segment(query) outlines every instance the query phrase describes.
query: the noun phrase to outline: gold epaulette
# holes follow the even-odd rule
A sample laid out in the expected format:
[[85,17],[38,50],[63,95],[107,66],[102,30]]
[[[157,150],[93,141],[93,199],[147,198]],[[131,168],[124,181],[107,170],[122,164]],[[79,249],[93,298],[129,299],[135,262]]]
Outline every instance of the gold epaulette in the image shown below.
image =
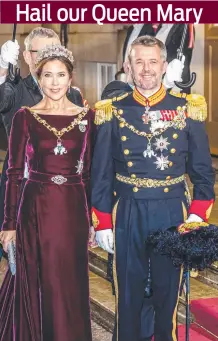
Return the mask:
[[187,109],[188,117],[189,117],[194,120],[197,120],[202,122],[206,120],[207,116],[207,104],[204,96],[197,94],[190,94],[186,96],[187,104]]
[[114,103],[123,99],[129,95],[129,93],[125,93],[124,95],[117,97],[112,98],[114,99],[108,99],[102,100],[96,103],[95,106],[95,111],[96,109],[95,115],[95,119],[94,123],[97,125],[100,125],[106,122],[107,121],[111,121],[113,116],[113,109],[115,108]]
[[204,96],[197,94],[189,94],[172,91],[171,89],[170,94],[172,95],[179,98],[183,98],[187,100],[187,109],[188,117],[189,117],[194,120],[197,120],[202,122],[206,120],[207,116],[207,104]]
[[112,99],[105,99],[107,100],[103,100],[96,103],[95,106],[96,111],[95,114],[95,119],[94,123],[97,125],[99,125],[107,121],[110,121],[112,118]]
[[180,93],[181,92],[177,92],[173,90],[171,90],[170,93],[172,95],[179,98],[186,98],[187,96],[187,94],[182,92]]

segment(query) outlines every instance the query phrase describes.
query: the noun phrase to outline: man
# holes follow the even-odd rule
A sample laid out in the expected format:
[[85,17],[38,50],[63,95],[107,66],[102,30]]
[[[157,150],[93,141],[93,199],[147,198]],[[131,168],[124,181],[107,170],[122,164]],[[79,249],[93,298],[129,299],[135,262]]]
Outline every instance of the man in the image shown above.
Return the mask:
[[[171,260],[164,256],[156,254],[147,248],[145,242],[149,234],[157,230],[165,230],[173,226],[178,226],[185,221],[189,223],[194,222],[207,221],[214,201],[214,186],[215,176],[212,165],[204,122],[206,118],[206,104],[203,96],[182,94],[178,97],[167,92],[162,83],[162,77],[167,67],[167,57],[165,45],[159,40],[149,35],[137,39],[132,43],[129,51],[128,64],[134,84],[134,91],[112,100],[108,99],[96,104],[96,115],[95,122],[99,127],[96,141],[92,166],[92,218],[96,233],[96,239],[100,247],[110,253],[114,253],[114,275],[117,307],[116,316],[116,324],[113,341],[141,341],[141,325],[146,322],[147,316],[142,320],[141,316],[145,311],[143,305],[147,303],[147,307],[155,310],[154,341],[177,341],[176,316],[182,270],[174,268]],[[153,294],[152,300],[144,300],[144,290],[148,272],[148,260],[150,258]],[[189,203],[185,177],[186,171],[194,186],[194,193],[191,205]],[[145,339],[150,341],[153,335]]]
[[[40,27],[38,27],[31,31],[24,41],[25,47],[23,54],[25,61],[29,67],[30,74],[26,78],[22,79],[20,76],[17,83],[8,82],[6,78],[8,71],[9,63],[16,65],[18,60],[20,47],[19,47],[18,42],[7,41],[1,48],[0,63],[0,112],[2,116],[2,119],[8,138],[10,133],[11,125],[14,114],[23,106],[28,106],[30,107],[38,103],[42,98],[42,94],[38,85],[35,73],[35,62],[38,51],[51,44],[61,44],[58,35],[53,30]],[[7,180],[6,173],[8,160],[8,156],[7,154],[4,164],[2,173],[0,195],[0,226],[2,225],[4,212],[4,201],[6,181]],[[79,91],[71,87],[68,97],[72,102],[80,106],[83,106],[83,100]]]
[[[178,49],[180,46],[181,41],[185,24],[135,24],[128,27],[126,38],[124,42],[123,49],[123,66],[118,73],[121,80],[126,80],[126,75],[128,71],[125,66],[125,61],[126,63],[128,53],[128,49],[131,44],[136,38],[141,36],[148,35],[154,36],[160,40],[165,44],[167,51],[167,61],[169,64],[166,70],[166,73],[163,80],[164,86],[168,89],[176,89],[174,81],[182,81],[186,84],[190,79],[190,66],[191,62],[194,43],[194,29],[193,25],[189,25],[185,41],[183,53],[184,56],[181,62],[177,57]],[[190,87],[184,90],[186,93],[190,93]]]

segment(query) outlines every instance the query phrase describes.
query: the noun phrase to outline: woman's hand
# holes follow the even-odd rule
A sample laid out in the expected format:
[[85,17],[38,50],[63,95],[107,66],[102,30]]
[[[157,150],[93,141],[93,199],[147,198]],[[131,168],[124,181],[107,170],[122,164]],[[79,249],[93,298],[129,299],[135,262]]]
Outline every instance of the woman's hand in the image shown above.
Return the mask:
[[9,243],[13,240],[15,243],[16,241],[16,230],[11,230],[9,231],[4,231],[0,232],[0,242],[2,243],[4,251],[7,252],[8,246]]

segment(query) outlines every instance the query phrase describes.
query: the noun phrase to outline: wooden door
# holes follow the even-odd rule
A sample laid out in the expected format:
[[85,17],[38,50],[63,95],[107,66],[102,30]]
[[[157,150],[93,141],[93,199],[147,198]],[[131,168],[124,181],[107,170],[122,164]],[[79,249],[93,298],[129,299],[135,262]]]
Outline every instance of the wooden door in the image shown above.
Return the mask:
[[208,105],[208,110],[207,129],[209,137],[210,146],[211,154],[218,155],[218,24],[206,24],[205,27],[205,95]]

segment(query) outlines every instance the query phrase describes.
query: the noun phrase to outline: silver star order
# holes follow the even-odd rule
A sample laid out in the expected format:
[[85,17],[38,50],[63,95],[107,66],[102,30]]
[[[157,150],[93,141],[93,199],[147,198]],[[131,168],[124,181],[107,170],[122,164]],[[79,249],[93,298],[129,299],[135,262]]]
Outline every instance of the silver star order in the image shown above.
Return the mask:
[[156,150],[160,150],[162,152],[163,150],[167,150],[168,149],[168,145],[171,144],[166,140],[168,140],[167,136],[165,139],[161,134],[160,138],[156,138],[156,142],[153,144],[156,146]]
[[78,163],[76,167],[77,169],[76,173],[79,174],[81,174],[83,169],[83,161],[81,160],[76,162],[78,162]]
[[164,170],[168,168],[169,167],[169,163],[168,156],[166,156],[166,157],[161,154],[161,156],[160,157],[156,157],[157,161],[153,162],[158,166],[155,168],[162,170]]

